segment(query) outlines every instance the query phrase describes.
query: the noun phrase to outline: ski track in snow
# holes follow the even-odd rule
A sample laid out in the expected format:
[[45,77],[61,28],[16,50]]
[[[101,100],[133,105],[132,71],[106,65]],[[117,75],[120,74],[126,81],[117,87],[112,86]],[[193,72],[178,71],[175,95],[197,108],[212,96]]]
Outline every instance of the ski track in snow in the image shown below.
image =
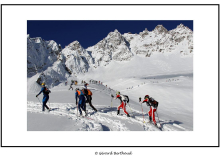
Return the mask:
[[[138,111],[136,111],[132,109],[131,117],[127,117],[124,113],[120,115],[117,115],[115,111],[112,110],[110,106],[104,105],[96,105],[94,104],[95,107],[102,107],[100,111],[100,108],[96,113],[88,107],[87,112],[88,110],[88,118],[84,117],[78,117],[77,114],[77,109],[74,103],[50,103],[49,105],[52,110],[49,113],[46,108],[44,113],[43,111],[42,113],[42,104],[38,102],[27,101],[27,111],[33,113],[50,114],[58,116],[63,116],[74,121],[78,127],[76,130],[83,131],[129,131],[133,130],[132,125],[138,126],[137,130],[142,131],[160,131],[158,128],[149,123],[147,123],[147,118],[149,117],[145,117],[145,123],[143,123],[143,117],[141,116],[134,116],[137,115],[141,115],[142,113]],[[171,125],[169,124],[165,124],[168,123],[162,120],[161,119],[162,130],[165,131],[186,130],[184,128],[176,124]]]

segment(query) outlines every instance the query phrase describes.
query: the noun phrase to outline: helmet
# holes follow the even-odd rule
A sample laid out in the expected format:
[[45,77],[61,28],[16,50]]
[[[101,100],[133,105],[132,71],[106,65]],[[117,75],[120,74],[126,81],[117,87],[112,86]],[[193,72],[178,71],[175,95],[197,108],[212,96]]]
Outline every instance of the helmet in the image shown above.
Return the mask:
[[144,99],[149,98],[149,95],[145,95]]
[[75,89],[76,91],[80,89],[78,88]]
[[45,83],[44,82],[40,85],[45,86]]
[[118,92],[117,90],[116,95],[120,94],[119,90]]

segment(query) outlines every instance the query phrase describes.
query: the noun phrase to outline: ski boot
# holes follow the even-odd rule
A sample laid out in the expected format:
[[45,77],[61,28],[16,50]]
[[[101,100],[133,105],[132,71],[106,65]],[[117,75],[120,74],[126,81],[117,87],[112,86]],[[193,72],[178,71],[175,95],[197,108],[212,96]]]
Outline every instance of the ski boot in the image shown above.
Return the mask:
[[130,117],[129,113],[128,115],[127,113],[127,117]]
[[149,121],[152,122],[152,117],[149,116]]
[[85,112],[85,116],[89,115],[88,114],[86,110]]
[[117,110],[117,115],[121,114],[120,113],[120,110]]

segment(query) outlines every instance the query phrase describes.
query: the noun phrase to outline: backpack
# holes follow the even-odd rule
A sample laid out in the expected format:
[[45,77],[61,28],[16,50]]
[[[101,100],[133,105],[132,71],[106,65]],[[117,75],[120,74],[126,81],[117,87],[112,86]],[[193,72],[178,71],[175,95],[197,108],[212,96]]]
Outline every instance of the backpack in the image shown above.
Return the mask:
[[122,99],[122,101],[127,101],[128,104],[129,102],[129,97],[126,95],[120,95]]
[[51,92],[46,86],[45,88],[45,92],[44,90],[45,94],[49,95],[50,91]]
[[82,90],[85,95],[88,95],[88,90],[86,89],[84,89]]
[[83,91],[79,90],[75,91],[78,93],[78,96],[84,95]]
[[151,105],[152,106],[156,108],[158,107],[159,102],[158,102],[151,97],[150,96],[149,101]]
[[92,95],[92,92],[88,89],[87,88],[88,94],[89,95],[93,96]]

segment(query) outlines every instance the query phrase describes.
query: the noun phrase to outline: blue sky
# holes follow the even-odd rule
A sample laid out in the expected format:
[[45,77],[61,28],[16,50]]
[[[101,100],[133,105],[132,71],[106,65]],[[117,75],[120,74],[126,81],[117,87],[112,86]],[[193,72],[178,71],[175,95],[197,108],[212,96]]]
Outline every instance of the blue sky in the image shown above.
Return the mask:
[[138,20],[130,21],[85,21],[87,20],[81,21],[42,21],[28,20],[27,23],[27,34],[30,34],[30,37],[40,37],[46,40],[54,40],[64,48],[67,45],[76,40],[82,45],[85,49],[96,44],[101,40],[106,37],[109,33],[117,29],[121,34],[130,32],[133,33],[137,33],[142,32],[146,28],[151,31],[158,25],[162,25],[168,30],[174,29],[181,23],[193,30],[193,20],[188,20],[180,21],[182,20],[162,21],[136,21]]

